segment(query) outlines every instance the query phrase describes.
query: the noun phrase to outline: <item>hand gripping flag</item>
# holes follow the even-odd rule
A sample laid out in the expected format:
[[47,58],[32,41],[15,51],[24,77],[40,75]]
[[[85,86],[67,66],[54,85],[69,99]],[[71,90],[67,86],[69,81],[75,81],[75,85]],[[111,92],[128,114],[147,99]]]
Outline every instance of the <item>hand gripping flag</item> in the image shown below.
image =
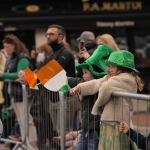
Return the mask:
[[[35,86],[36,81],[34,80],[32,80],[36,78],[34,76],[38,77],[37,78],[44,87],[51,91],[60,91],[66,93],[70,90],[70,88],[67,82],[67,79],[66,72],[60,65],[57,61],[53,60],[52,60],[48,63],[35,73],[31,73],[32,71],[30,72],[30,76],[32,76],[32,79],[28,80],[28,78],[27,78],[29,86],[32,88],[34,84]],[[26,74],[26,76],[29,76],[29,74]],[[27,71],[29,69],[28,67]],[[26,73],[26,70],[25,71]]]

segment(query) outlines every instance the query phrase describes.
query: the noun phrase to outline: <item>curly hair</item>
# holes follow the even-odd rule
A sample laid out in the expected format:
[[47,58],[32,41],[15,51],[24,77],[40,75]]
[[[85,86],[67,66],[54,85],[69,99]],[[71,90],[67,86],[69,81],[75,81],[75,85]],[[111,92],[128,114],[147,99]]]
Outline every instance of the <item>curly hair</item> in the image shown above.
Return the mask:
[[[139,91],[142,91],[144,87],[144,83],[142,79],[138,76],[138,74],[134,72],[134,71],[128,68],[116,66],[118,71],[117,70],[117,74],[115,75],[119,75],[121,73],[125,73],[125,72],[130,74],[134,76],[135,78],[136,83]],[[106,78],[109,79],[111,76],[109,73]]]

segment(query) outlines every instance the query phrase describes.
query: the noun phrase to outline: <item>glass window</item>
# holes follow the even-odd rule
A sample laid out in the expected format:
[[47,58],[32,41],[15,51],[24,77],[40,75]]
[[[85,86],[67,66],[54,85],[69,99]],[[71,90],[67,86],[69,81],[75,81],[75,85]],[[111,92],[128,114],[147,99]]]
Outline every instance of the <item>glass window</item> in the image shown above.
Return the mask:
[[150,67],[150,35],[143,36],[137,35],[135,37],[135,55],[137,62],[136,60],[137,66],[138,67]]

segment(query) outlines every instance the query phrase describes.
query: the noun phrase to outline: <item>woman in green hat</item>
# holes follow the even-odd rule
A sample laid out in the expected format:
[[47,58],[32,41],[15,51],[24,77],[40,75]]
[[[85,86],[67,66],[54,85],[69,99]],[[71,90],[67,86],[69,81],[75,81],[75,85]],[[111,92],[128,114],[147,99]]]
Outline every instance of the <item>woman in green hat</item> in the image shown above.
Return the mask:
[[132,100],[128,98],[116,97],[111,96],[111,94],[115,91],[137,93],[138,88],[141,91],[143,88],[143,84],[139,76],[138,75],[139,72],[135,69],[134,59],[134,55],[128,51],[124,50],[119,50],[121,51],[112,52],[108,59],[109,60],[105,62],[108,66],[108,74],[102,78],[83,83],[78,84],[76,87],[72,88],[70,92],[72,95],[78,92],[83,96],[91,95],[97,93],[98,91],[98,97],[92,109],[92,113],[93,115],[97,115],[101,113],[100,111],[99,113],[100,108],[104,107],[103,111],[101,115],[100,136],[99,146],[99,150],[125,150],[130,149],[129,145],[130,145],[128,137],[124,134],[120,139],[119,123],[123,120],[130,124],[131,118],[133,114],[133,104]]

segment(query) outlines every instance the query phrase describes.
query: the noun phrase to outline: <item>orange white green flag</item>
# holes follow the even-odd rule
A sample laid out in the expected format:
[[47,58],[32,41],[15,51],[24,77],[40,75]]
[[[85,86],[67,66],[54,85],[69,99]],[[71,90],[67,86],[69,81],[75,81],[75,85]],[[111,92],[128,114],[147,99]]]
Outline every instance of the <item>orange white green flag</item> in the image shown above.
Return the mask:
[[38,89],[37,84],[36,85],[37,81],[37,77],[35,73],[33,72],[28,68],[26,68],[25,73],[26,77],[29,87],[34,89]]
[[[70,90],[70,88],[67,82],[67,79],[66,72],[57,61],[53,60],[52,60],[45,65],[39,70],[34,74],[40,82],[40,84],[41,84],[46,88],[51,91],[60,91],[66,93]],[[30,84],[32,85],[33,88],[33,80],[29,81],[28,83],[28,85],[30,81]],[[33,75],[32,73],[32,77],[33,79]],[[34,82],[35,84],[35,81]]]

